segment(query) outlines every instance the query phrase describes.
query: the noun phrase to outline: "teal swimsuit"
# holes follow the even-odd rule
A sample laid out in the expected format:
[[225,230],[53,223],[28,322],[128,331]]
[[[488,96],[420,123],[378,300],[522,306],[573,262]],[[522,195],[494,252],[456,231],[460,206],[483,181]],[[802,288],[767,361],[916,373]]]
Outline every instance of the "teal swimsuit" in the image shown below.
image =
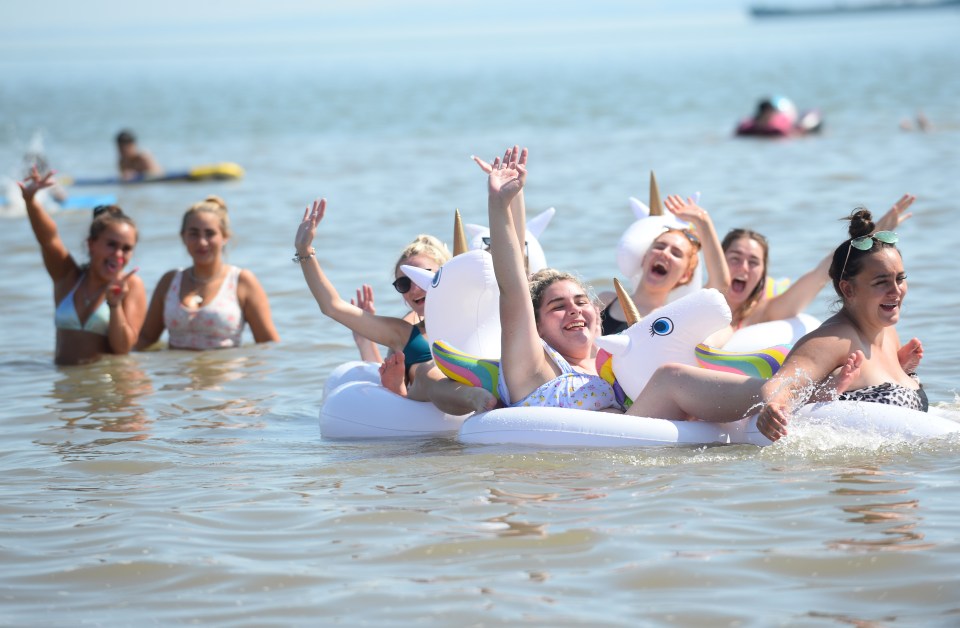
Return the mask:
[[407,370],[414,365],[426,362],[433,359],[429,343],[420,331],[418,325],[413,325],[409,339],[403,349],[405,364]]
[[107,337],[109,331],[110,311],[105,299],[82,325],[74,303],[74,294],[84,278],[83,274],[71,291],[58,305],[55,312],[55,325],[57,329],[85,331]]

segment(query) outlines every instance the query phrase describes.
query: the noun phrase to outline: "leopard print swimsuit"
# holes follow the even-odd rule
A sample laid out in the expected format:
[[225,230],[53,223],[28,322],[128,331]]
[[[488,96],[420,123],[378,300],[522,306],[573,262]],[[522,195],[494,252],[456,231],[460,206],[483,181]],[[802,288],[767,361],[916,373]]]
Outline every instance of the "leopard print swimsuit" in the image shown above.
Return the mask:
[[922,386],[916,390],[888,382],[882,384],[845,392],[838,396],[838,400],[845,401],[861,401],[900,406],[927,413],[929,405],[927,396]]

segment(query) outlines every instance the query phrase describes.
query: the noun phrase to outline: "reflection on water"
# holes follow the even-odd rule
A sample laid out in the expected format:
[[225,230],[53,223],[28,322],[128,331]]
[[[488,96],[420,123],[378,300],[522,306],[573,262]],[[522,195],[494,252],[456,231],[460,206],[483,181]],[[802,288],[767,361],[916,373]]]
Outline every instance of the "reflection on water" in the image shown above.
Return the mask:
[[93,364],[59,369],[60,378],[54,381],[51,397],[54,401],[50,409],[56,412],[69,428],[96,429],[109,432],[137,432],[146,430],[150,422],[144,409],[139,400],[154,392],[151,380],[135,360],[127,356],[109,356]]
[[[904,486],[882,471],[875,469],[844,470],[834,482],[848,485],[832,491],[833,495],[855,499],[857,503],[842,506],[843,511],[852,515],[847,521],[856,524],[881,527],[863,530],[868,534],[879,534],[879,538],[857,537],[838,539],[826,544],[833,549],[868,551],[905,551],[926,550],[934,548],[935,544],[923,543],[924,535],[917,529],[923,518],[919,516],[920,500],[915,498],[907,499],[901,496],[908,496],[915,488],[911,486]],[[882,496],[894,496],[900,499],[893,498],[881,500]]]

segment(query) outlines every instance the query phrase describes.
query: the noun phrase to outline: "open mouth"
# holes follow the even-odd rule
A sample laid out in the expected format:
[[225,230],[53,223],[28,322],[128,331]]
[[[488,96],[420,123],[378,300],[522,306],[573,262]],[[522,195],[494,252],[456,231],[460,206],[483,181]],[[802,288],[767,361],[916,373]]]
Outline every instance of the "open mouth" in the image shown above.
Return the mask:
[[901,302],[897,301],[892,303],[884,303],[880,305],[881,309],[886,312],[893,312],[899,308]]
[[744,293],[746,289],[746,281],[741,279],[733,279],[731,283],[731,292],[738,294]]
[[651,269],[651,273],[660,276],[666,276],[668,273],[668,268],[663,263],[657,262],[652,265]]
[[569,324],[564,327],[564,330],[569,331],[581,329],[585,328],[586,326],[585,322],[581,320],[582,321],[576,321]]

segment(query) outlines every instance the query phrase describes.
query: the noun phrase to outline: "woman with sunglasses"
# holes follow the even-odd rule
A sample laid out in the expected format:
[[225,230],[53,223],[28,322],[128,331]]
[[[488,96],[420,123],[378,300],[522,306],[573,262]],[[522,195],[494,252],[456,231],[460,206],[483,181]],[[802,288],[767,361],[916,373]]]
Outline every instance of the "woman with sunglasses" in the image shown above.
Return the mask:
[[132,219],[116,206],[100,206],[95,209],[86,242],[89,256],[89,263],[79,265],[61,240],[56,224],[36,198],[37,191],[54,185],[53,170],[41,176],[35,166],[24,182],[19,183],[30,223],[40,247],[45,267],[54,284],[56,339],[55,363],[62,366],[91,362],[103,354],[127,354],[133,347],[145,317],[146,297],[142,280],[134,274],[137,269],[122,272],[131,259],[138,237],[138,232]]
[[[812,269],[791,283],[788,289],[778,295],[767,297],[766,285],[768,275],[769,243],[763,235],[750,229],[738,228],[731,230],[722,240],[722,247],[731,278],[730,286],[723,292],[732,313],[731,326],[711,336],[710,343],[716,346],[723,346],[738,329],[756,324],[795,317],[809,305],[829,280],[829,269],[832,257],[829,253]],[[877,223],[877,230],[892,230],[913,215],[905,212],[915,200],[914,196],[905,193]]]
[[927,399],[914,374],[924,351],[916,338],[902,347],[895,329],[907,291],[906,276],[899,250],[895,246],[899,236],[892,231],[876,231],[869,210],[858,209],[850,217],[849,239],[836,248],[831,257],[829,273],[841,304],[840,311],[798,341],[775,376],[765,380],[674,364],[659,368],[629,409],[628,414],[673,419],[696,418],[709,421],[733,421],[760,408],[757,425],[760,432],[773,441],[787,434],[787,425],[792,409],[835,392],[840,400],[859,400],[903,406],[915,410],[927,411]]
[[139,350],[157,343],[165,328],[168,332],[170,349],[203,350],[240,347],[245,325],[249,325],[255,341],[259,343],[279,341],[279,337],[272,320],[268,297],[253,272],[225,263],[224,249],[231,235],[227,206],[219,196],[210,196],[191,206],[183,215],[180,237],[193,263],[189,268],[171,270],[161,277],[153,293],[146,319],[137,344]]
[[[685,201],[679,196],[673,195],[664,200],[664,206],[677,217],[694,225],[695,231],[684,229],[668,229],[655,239],[641,260],[640,279],[632,295],[640,316],[644,316],[667,303],[672,290],[691,281],[699,259],[698,253],[703,249],[708,277],[706,288],[726,289],[729,283],[729,272],[723,256],[721,246],[708,212],[689,199]],[[600,295],[601,303],[606,305],[602,311],[602,335],[619,333],[628,327],[623,309],[614,292],[605,292]]]
[[434,364],[423,318],[426,293],[399,270],[403,264],[436,271],[440,266],[441,257],[450,258],[443,246],[432,236],[420,236],[404,250],[395,266],[394,288],[402,295],[416,317],[415,323],[401,318],[376,315],[368,308],[362,308],[343,300],[322,270],[312,245],[316,230],[326,212],[326,199],[319,199],[306,209],[296,235],[294,260],[301,265],[305,280],[322,312],[364,338],[389,348],[391,352],[381,368],[381,381],[385,387],[412,400],[433,402],[442,412],[457,415],[492,409],[496,404],[496,398],[486,390],[463,385],[447,378]]

